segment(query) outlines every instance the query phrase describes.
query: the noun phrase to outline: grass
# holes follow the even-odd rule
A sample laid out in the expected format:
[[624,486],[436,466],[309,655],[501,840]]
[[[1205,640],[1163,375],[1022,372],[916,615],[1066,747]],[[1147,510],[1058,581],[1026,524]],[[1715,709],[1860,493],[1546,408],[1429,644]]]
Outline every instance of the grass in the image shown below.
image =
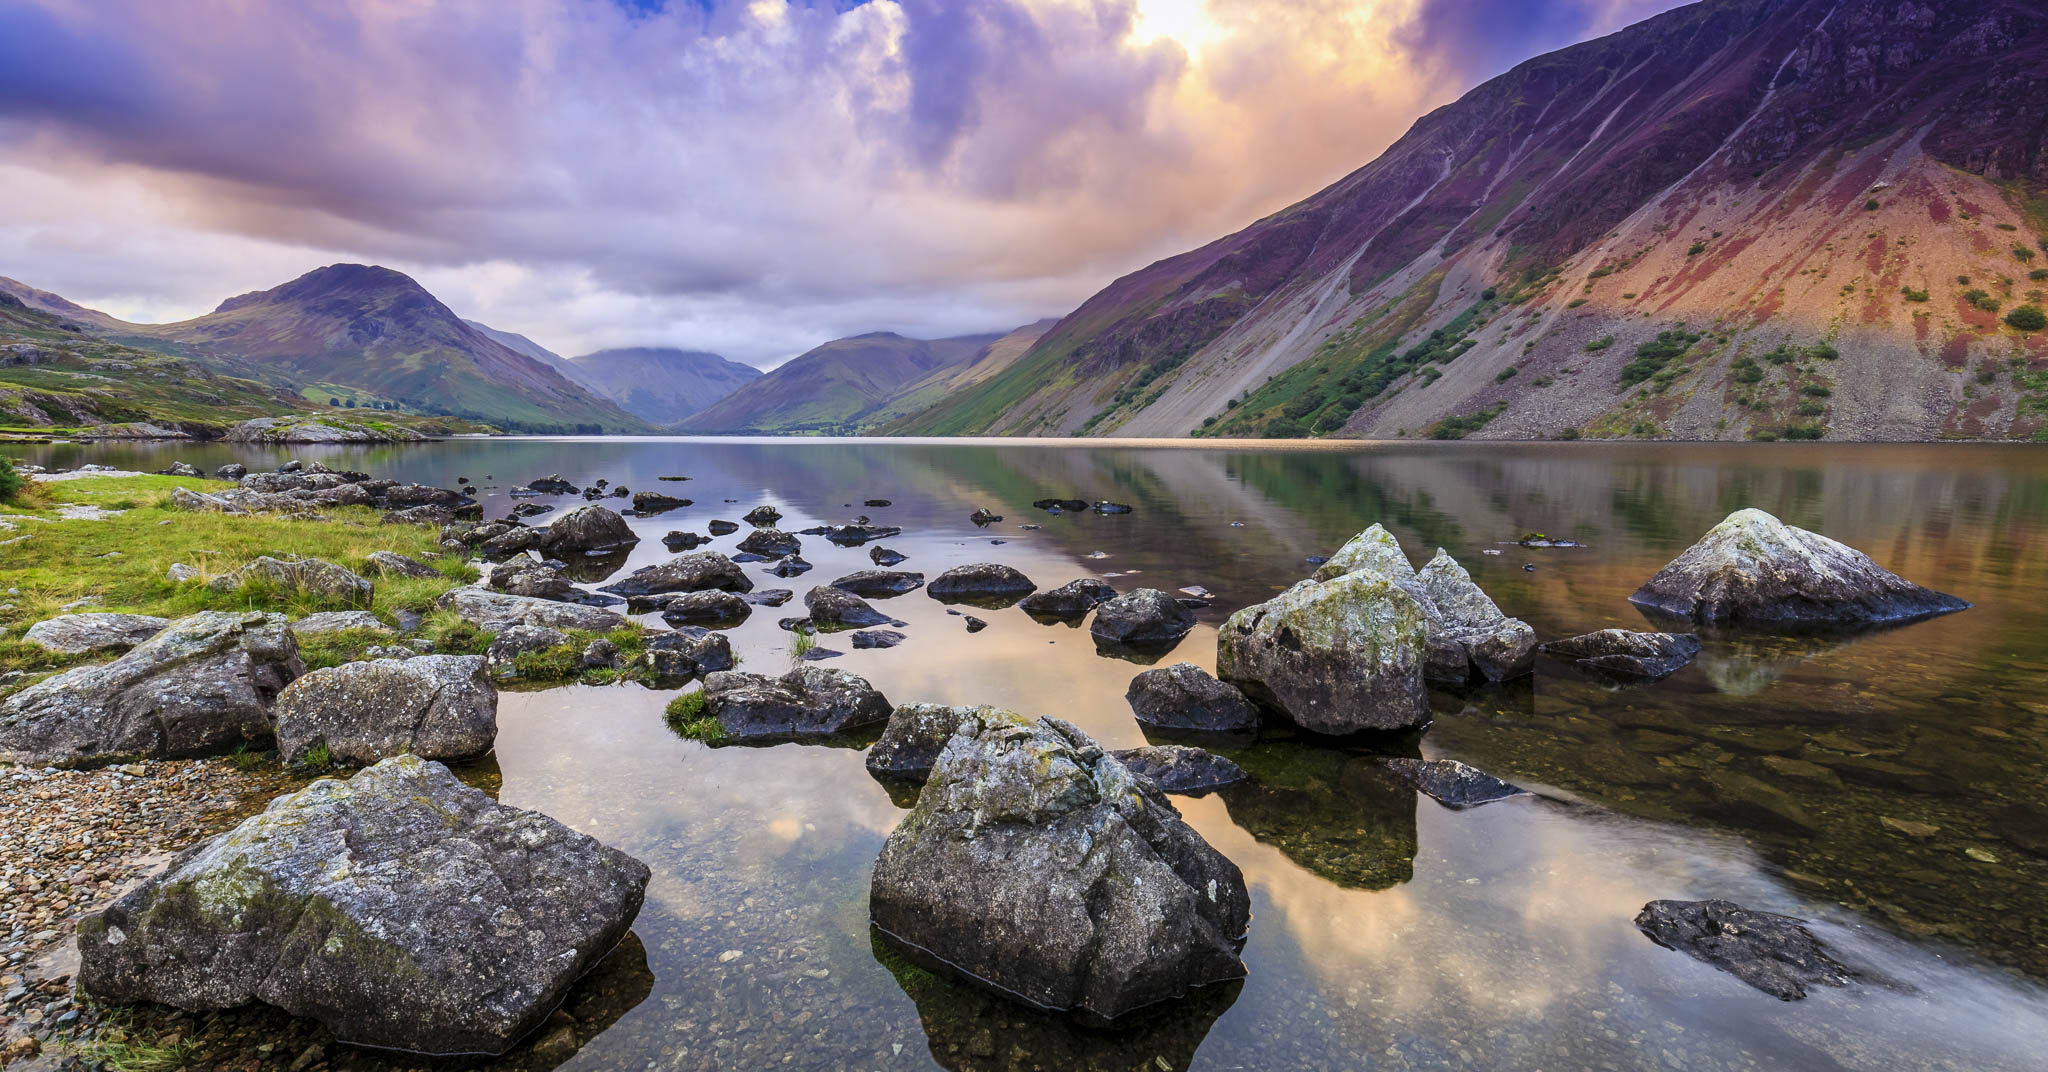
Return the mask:
[[705,713],[706,700],[702,690],[680,694],[670,701],[664,711],[665,722],[677,734],[689,739],[712,742],[724,739],[727,735],[722,723],[714,716]]
[[82,1061],[89,1067],[100,1067],[117,1072],[172,1072],[187,1067],[195,1048],[194,1043],[186,1038],[169,1045],[142,1041],[117,1032],[119,1039],[111,1036],[57,1041],[55,1048]]
[[305,751],[296,764],[301,769],[312,771],[324,771],[330,769],[333,765],[332,753],[326,741],[322,740],[316,742]]
[[814,634],[802,629],[792,630],[792,639],[790,648],[792,662],[802,661],[806,655],[817,648],[818,640]]

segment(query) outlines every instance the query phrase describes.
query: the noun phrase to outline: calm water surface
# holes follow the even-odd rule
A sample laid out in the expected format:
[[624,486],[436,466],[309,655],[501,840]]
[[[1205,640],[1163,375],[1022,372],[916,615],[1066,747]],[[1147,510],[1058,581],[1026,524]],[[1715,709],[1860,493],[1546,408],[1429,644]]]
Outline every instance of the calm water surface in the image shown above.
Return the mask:
[[[542,811],[645,860],[655,872],[635,935],[572,1008],[588,1041],[561,1068],[1374,1069],[2039,1069],[2048,1065],[2048,543],[2048,450],[2020,447],[1448,445],[1319,449],[1102,443],[529,439],[343,449],[144,445],[41,448],[44,464],[275,463],[290,455],[433,484],[476,479],[499,517],[508,486],[551,473],[692,497],[695,506],[632,522],[645,537],[627,567],[665,559],[659,535],[773,503],[790,531],[866,513],[905,532],[884,542],[929,576],[962,562],[1005,561],[1047,587],[1095,574],[1122,588],[1206,586],[1218,603],[1169,657],[1213,668],[1215,629],[1231,611],[1280,591],[1367,524],[1384,522],[1418,562],[1442,545],[1545,640],[1609,626],[1646,627],[1625,596],[1730,510],[1753,505],[1856,546],[1909,578],[1975,602],[1968,612],[1847,641],[1716,639],[1692,666],[1656,686],[1605,689],[1550,666],[1511,688],[1437,694],[1430,730],[1378,747],[1469,762],[1537,793],[1458,813],[1383,780],[1365,753],[1276,739],[1227,752],[1256,774],[1253,784],[1178,804],[1191,823],[1243,869],[1255,900],[1246,979],[1114,1034],[1035,1015],[905,965],[871,943],[865,919],[869,865],[906,805],[867,776],[858,750],[800,745],[712,748],[671,735],[659,715],[670,695],[622,685],[505,694],[497,756],[505,802]],[[1085,630],[1036,624],[1016,609],[988,613],[978,635],[920,591],[877,604],[909,624],[904,646],[832,659],[899,701],[989,703],[1072,719],[1112,748],[1145,743],[1122,696],[1137,665],[1097,655]],[[1872,982],[1784,1004],[1640,935],[1630,920],[1648,899],[1722,897],[1800,916]],[[790,639],[765,607],[731,633],[749,671],[776,673],[790,664]],[[758,571],[757,587],[805,589],[869,564],[866,550],[804,539],[813,574],[787,582]],[[1126,501],[1133,514],[1046,516],[1028,503],[1050,496]],[[1510,542],[1532,528],[1585,543],[1582,549],[1523,550]],[[1886,819],[1939,827],[1924,839],[1900,833]],[[983,530],[967,521],[978,506],[1007,516]]]

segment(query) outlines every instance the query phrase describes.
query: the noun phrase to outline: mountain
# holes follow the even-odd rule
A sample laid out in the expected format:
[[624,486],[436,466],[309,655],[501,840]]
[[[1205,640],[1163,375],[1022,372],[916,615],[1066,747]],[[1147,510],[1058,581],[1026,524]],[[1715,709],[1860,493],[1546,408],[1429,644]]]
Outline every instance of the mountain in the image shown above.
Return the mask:
[[870,427],[903,392],[922,388],[930,377],[948,370],[965,368],[986,357],[1005,336],[990,334],[931,340],[911,339],[891,332],[877,332],[827,342],[758,377],[714,404],[680,421],[679,428],[686,432],[772,434],[851,434]]
[[278,287],[228,298],[209,314],[175,324],[133,325],[8,280],[7,290],[30,305],[67,316],[101,338],[196,361],[220,371],[290,385],[309,400],[344,402],[466,418],[524,431],[645,431],[645,423],[574,383],[547,364],[514,349],[464,321],[408,276],[382,267],[340,264],[318,269]]
[[1318,193],[1211,244],[1129,274],[1092,297],[1001,373],[890,427],[901,434],[1337,435],[1359,437],[2048,438],[2048,336],[2034,329],[2048,271],[2048,8],[2021,0],[1708,0],[1525,63],[1422,118],[1382,156]]
[[569,360],[542,346],[523,334],[499,330],[474,320],[464,319],[465,324],[504,346],[552,368],[566,378],[594,395],[606,397],[605,392],[593,381],[586,380],[582,371]]
[[576,376],[636,416],[654,425],[672,425],[723,399],[764,375],[760,370],[713,353],[658,347],[604,349],[569,360]]

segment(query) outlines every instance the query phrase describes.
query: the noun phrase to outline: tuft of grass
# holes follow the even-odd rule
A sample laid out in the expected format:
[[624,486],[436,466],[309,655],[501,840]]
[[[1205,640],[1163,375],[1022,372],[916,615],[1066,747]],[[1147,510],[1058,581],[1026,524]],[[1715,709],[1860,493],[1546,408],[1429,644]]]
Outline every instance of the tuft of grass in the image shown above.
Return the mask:
[[299,768],[310,771],[326,771],[333,767],[333,758],[327,742],[323,739],[310,746],[296,764]]
[[56,1043],[54,1048],[79,1059],[88,1067],[101,1067],[116,1072],[175,1072],[188,1066],[196,1045],[191,1040],[181,1040],[168,1046],[124,1036],[118,1039],[107,1037],[62,1040]]
[[814,633],[801,629],[793,631],[790,649],[792,661],[800,661],[810,652],[818,646],[818,641]]
[[679,694],[667,704],[663,718],[672,731],[685,738],[708,742],[723,740],[727,734],[721,722],[715,717],[705,713],[705,698],[702,690]]

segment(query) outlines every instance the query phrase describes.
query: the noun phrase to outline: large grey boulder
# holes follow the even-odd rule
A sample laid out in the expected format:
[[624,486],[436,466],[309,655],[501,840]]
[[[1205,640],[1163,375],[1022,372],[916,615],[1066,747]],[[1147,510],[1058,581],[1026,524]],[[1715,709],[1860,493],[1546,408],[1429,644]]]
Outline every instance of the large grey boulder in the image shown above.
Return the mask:
[[846,628],[890,623],[892,619],[876,610],[857,595],[835,586],[819,586],[812,589],[805,595],[805,605],[813,622],[825,628]]
[[154,1001],[194,1012],[228,1009],[255,1001],[318,1020],[342,1042],[428,1054],[502,1054],[541,1024],[574,982],[619,944],[639,910],[650,873],[645,865],[541,814],[505,806],[460,782],[441,764],[408,755],[380,762],[347,780],[324,779],[274,802],[233,830],[180,854],[169,869],[79,925],[80,987],[110,1002]]
[[870,773],[910,781],[922,782],[957,729],[969,718],[988,714],[995,710],[987,705],[969,706],[914,702],[896,706],[881,736],[867,751],[865,764]]
[[1115,589],[1104,581],[1092,578],[1081,578],[1056,588],[1034,593],[1021,601],[1018,606],[1036,619],[1070,622],[1078,620],[1100,604],[1117,597]]
[[172,508],[191,512],[206,513],[243,514],[247,512],[243,507],[222,496],[209,493],[192,491],[181,486],[173,489],[167,503]]
[[488,632],[499,632],[518,624],[535,625],[558,629],[572,629],[606,632],[619,628],[626,622],[623,616],[608,610],[576,604],[500,593],[472,586],[454,589],[446,593],[437,601],[439,606],[453,611],[460,617]]
[[1539,651],[1570,662],[1575,666],[1598,676],[1621,680],[1659,680],[1676,672],[1690,662],[1702,650],[1698,637],[1690,633],[1636,632],[1619,629],[1604,629],[1578,636],[1539,645]]
[[77,668],[44,680],[0,700],[0,762],[44,766],[91,766],[147,758],[174,758],[225,753],[242,744],[266,747],[273,737],[270,710],[279,692],[305,670],[284,615],[255,612],[204,612],[177,621],[111,663]]
[[1742,509],[1731,514],[1630,596],[1630,601],[1647,611],[1701,624],[1777,628],[1856,627],[1909,621],[1968,609],[1969,602],[1913,584],[1882,568],[1866,555],[1830,538],[1786,524],[1762,510]]
[[737,544],[737,549],[742,552],[760,555],[769,558],[779,558],[797,555],[801,549],[800,540],[795,536],[772,527],[756,529]]
[[893,712],[888,700],[864,679],[844,671],[805,665],[776,678],[732,671],[709,674],[704,680],[705,712],[718,719],[727,736],[737,739],[793,739],[834,736],[886,721]]
[[931,581],[926,590],[931,597],[947,603],[965,603],[978,606],[999,607],[1012,605],[1031,593],[1037,587],[1030,579],[1012,567],[993,563],[976,563],[950,568]]
[[752,591],[753,583],[739,566],[722,553],[713,551],[700,551],[680,555],[666,562],[639,569],[618,581],[602,587],[600,591],[626,595],[647,595],[671,592],[686,592],[716,589],[739,593]]
[[393,633],[392,629],[369,610],[317,612],[292,623],[294,633],[302,636],[351,630],[367,630],[384,633]]
[[364,565],[366,571],[390,577],[426,578],[439,576],[438,570],[407,556],[389,551],[375,551],[365,556]]
[[374,590],[372,582],[340,566],[320,559],[308,558],[280,559],[270,556],[261,556],[210,582],[208,587],[219,592],[233,592],[253,583],[265,584],[278,591],[306,594],[320,599],[367,607],[372,601]]
[[520,558],[485,569],[481,582],[490,589],[520,596],[558,601],[572,601],[581,594],[572,582],[555,569],[527,558]]
[[915,806],[888,838],[874,868],[869,899],[873,923],[882,934],[930,962],[945,964],[967,979],[1040,1008],[1075,1011],[1103,1020],[1185,994],[1190,988],[1244,976],[1239,954],[1249,921],[1249,897],[1239,869],[1189,828],[1155,786],[1135,777],[1078,729],[1054,718],[1032,722],[1009,712],[992,711],[964,721],[939,757]]
[[60,654],[82,654],[93,651],[132,646],[147,640],[171,623],[169,619],[146,615],[103,612],[91,612],[59,616],[34,623],[24,634],[23,641]]
[[604,507],[587,505],[569,511],[553,520],[546,528],[539,530],[538,547],[551,554],[590,553],[601,554],[628,550],[640,541],[621,515]]
[[496,732],[497,692],[485,672],[484,656],[424,655],[402,660],[359,661],[313,671],[293,682],[279,695],[274,713],[280,756],[288,763],[300,762],[314,746],[324,741],[333,760],[362,766],[407,753],[427,759],[462,760],[487,754],[493,746]]
[[1462,684],[1474,678],[1497,682],[1532,673],[1536,638],[1533,628],[1520,619],[1507,617],[1455,559],[1440,547],[1435,556],[1416,575],[1416,583],[1427,597],[1425,608],[1431,642],[1433,668],[1443,636],[1453,640],[1465,656],[1460,665],[1439,677],[1451,684]]
[[1141,588],[1106,601],[1097,606],[1090,627],[1091,635],[1099,646],[1156,649],[1171,647],[1189,632],[1195,624],[1194,614],[1170,595],[1157,589]]
[[1427,621],[1419,603],[1398,583],[1371,569],[1320,582],[1303,581],[1270,601],[1244,608],[1233,615],[1218,634],[1218,677],[1307,730],[1334,735],[1370,730],[1405,729],[1423,724],[1430,716],[1424,678]]
[[1133,677],[1125,696],[1139,724],[1165,730],[1228,733],[1242,733],[1258,729],[1258,708],[1237,688],[1216,679],[1196,665],[1184,662],[1145,671]]

